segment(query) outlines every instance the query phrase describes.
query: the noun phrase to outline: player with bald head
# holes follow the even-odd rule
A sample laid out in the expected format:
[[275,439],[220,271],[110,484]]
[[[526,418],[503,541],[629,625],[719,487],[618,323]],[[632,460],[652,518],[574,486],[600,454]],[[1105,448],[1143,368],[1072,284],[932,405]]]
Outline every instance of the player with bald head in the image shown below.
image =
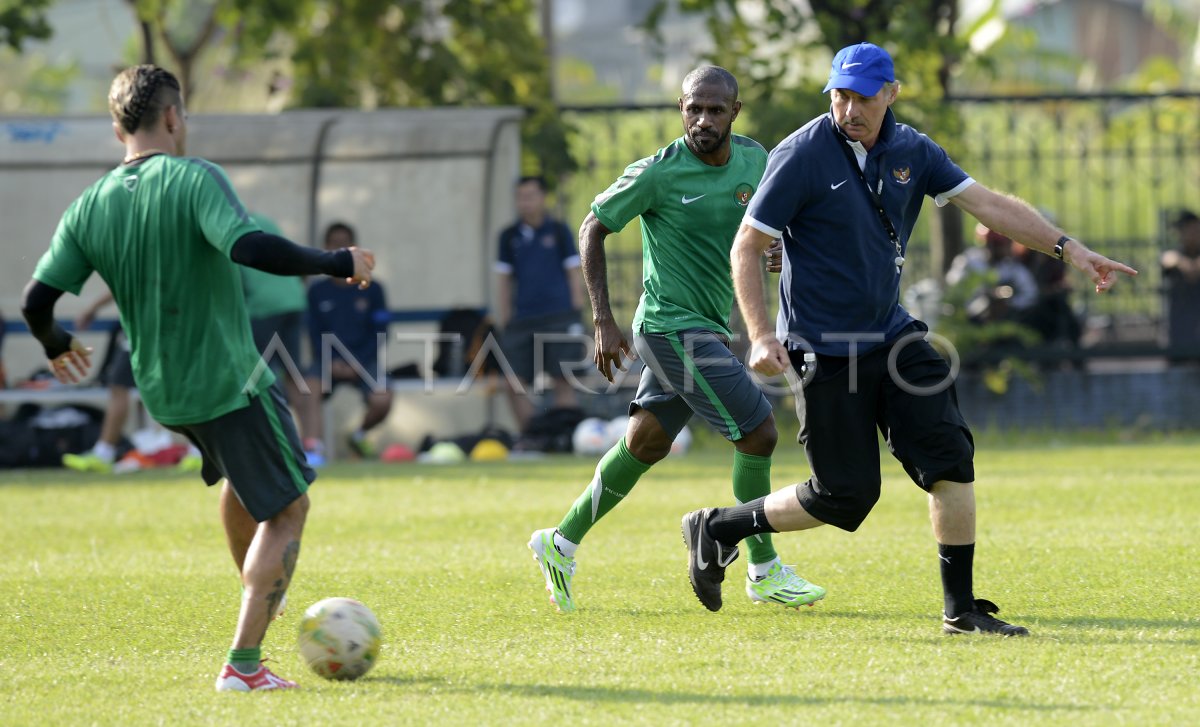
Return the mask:
[[[770,489],[770,465],[778,434],[769,402],[729,347],[732,334],[728,324],[734,294],[728,259],[733,237],[765,169],[767,153],[755,140],[731,132],[741,108],[736,79],[724,68],[703,65],[686,75],[678,103],[685,134],[657,152],[628,166],[622,176],[596,198],[579,231],[581,262],[595,321],[595,365],[610,382],[634,349],[645,364],[637,393],[629,406],[630,420],[624,437],[601,459],[590,482],[557,527],[534,531],[529,545],[541,569],[553,603],[564,613],[576,609],[573,586],[576,548],[593,525],[627,496],[644,472],[669,454],[673,440],[694,415],[699,415],[735,446],[732,485],[735,501],[744,502],[764,496]],[[607,287],[604,239],[640,216],[643,247],[643,294],[634,317],[632,348],[612,314]],[[768,535],[751,542],[746,591],[752,602],[796,607],[821,599],[826,591],[796,575],[777,555]]]

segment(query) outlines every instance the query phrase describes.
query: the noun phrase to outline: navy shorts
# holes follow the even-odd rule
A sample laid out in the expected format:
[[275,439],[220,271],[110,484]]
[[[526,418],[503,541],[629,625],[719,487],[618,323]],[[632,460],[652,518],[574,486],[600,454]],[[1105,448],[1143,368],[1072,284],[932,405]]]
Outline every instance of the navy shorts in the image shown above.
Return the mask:
[[[590,366],[590,361],[586,359],[587,345],[578,310],[510,321],[503,333],[501,340],[501,349],[513,371],[524,382],[533,384],[535,376],[543,371],[553,379],[560,380],[565,379],[564,367],[570,370]],[[540,352],[541,361],[536,360]]]
[[121,346],[114,352],[108,365],[101,376],[101,380],[109,386],[117,386],[132,389],[137,387],[132,371],[130,351]]
[[122,328],[117,328],[109,338],[109,351],[105,365],[99,376],[100,382],[107,386],[115,386],[131,389],[136,388],[136,383],[132,372],[131,357],[128,340]]
[[655,415],[663,429],[672,439],[695,413],[703,418],[727,439],[737,441],[763,423],[771,413],[771,405],[738,358],[728,349],[728,339],[705,329],[689,329],[681,332],[663,333],[635,333],[634,346],[644,365],[637,394],[629,406],[630,415],[642,408]]
[[[363,363],[364,370],[368,373],[366,377],[356,373],[351,379],[331,379],[328,389],[321,388],[322,400],[328,400],[339,386],[354,386],[360,393],[365,402],[374,394],[390,394],[390,381],[385,371],[376,378],[377,366],[373,362],[368,365]],[[310,382],[316,380],[318,387],[323,387],[320,371],[310,371]]]
[[[877,429],[914,483],[928,492],[936,481],[974,482],[973,437],[960,412],[948,363],[921,337],[926,330],[924,324],[914,323],[893,343],[884,345],[858,357],[856,371],[852,371],[849,357],[817,355],[817,371],[795,400],[800,423],[799,442],[804,445],[813,476],[796,488],[802,507],[819,520],[849,531],[856,530],[880,497],[881,479]],[[791,362],[798,372],[803,365],[803,351],[790,351]]]
[[206,422],[187,425],[171,425],[166,428],[184,435],[200,450],[203,461],[201,476],[209,486],[226,478],[243,506],[256,521],[262,522],[276,515],[306,491],[317,475],[308,465],[296,428],[279,385],[276,383],[250,401],[249,405]]

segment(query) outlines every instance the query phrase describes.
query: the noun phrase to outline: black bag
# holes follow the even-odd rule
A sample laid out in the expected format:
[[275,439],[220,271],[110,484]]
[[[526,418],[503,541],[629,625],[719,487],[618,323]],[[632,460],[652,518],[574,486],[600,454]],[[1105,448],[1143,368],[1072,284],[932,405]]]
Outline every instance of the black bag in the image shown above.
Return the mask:
[[534,416],[531,420],[528,427],[513,446],[514,451],[536,451],[552,453],[569,453],[573,451],[572,439],[575,429],[586,416],[585,412],[578,408],[556,408]]
[[63,454],[84,452],[94,446],[99,436],[103,413],[94,407],[75,405],[46,410],[32,405],[23,405],[13,419],[0,423],[0,467],[61,467]]
[[[490,318],[477,309],[469,308],[457,308],[449,311],[440,323],[440,333],[459,336],[456,340],[439,341],[438,356],[433,365],[433,369],[436,375],[441,377],[460,376],[467,372],[482,349],[489,334],[494,336],[496,332],[495,326]],[[500,367],[495,360],[494,355],[490,354],[478,373],[482,374],[499,371]]]
[[34,432],[26,423],[15,419],[9,420],[0,420],[0,468],[13,468],[30,466],[29,461],[29,453],[34,449]]

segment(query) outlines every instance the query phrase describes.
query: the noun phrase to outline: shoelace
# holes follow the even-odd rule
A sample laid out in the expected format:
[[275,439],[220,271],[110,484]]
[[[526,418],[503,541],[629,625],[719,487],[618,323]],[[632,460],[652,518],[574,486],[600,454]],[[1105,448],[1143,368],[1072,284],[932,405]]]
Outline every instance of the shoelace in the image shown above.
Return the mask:
[[986,612],[978,612],[979,619],[992,626],[1005,627],[1011,627],[1011,624],[1005,622]]
[[794,570],[795,565],[781,565],[779,570],[775,574],[764,577],[761,582],[782,584],[794,579],[806,585],[807,581],[797,575]]
[[559,551],[557,545],[551,543],[554,553],[552,557],[547,558],[548,561],[560,569],[566,571],[568,575],[573,576],[576,568],[576,562],[574,558],[569,558]]

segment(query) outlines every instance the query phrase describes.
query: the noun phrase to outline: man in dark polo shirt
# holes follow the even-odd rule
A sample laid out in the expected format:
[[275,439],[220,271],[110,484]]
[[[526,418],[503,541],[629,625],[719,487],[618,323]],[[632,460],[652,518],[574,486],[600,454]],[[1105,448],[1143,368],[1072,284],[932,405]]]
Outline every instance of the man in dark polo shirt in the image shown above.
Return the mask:
[[[713,610],[720,607],[724,565],[734,559],[738,541],[758,533],[804,530],[825,524],[856,531],[880,496],[881,480],[877,429],[916,485],[927,492],[944,592],[943,632],[1028,635],[1027,629],[996,619],[997,605],[974,596],[972,571],[975,539],[974,440],[959,410],[949,364],[924,340],[927,329],[899,304],[899,285],[907,243],[925,196],[939,205],[955,204],[987,226],[1033,249],[1071,263],[1103,293],[1115,283],[1116,273],[1137,274],[1131,268],[1108,259],[1066,235],[1025,202],[990,190],[964,173],[932,139],[897,121],[890,108],[900,90],[889,54],[877,45],[862,42],[837,52],[826,88],[832,108],[787,137],[772,151],[759,190],[751,200],[730,256],[737,297],[752,343],[749,365],[764,375],[778,375],[792,366],[809,381],[797,399],[800,434],[813,474],[809,480],[736,507],[698,510],[683,517],[691,580],[698,597]],[[766,312],[759,258],[774,238],[782,236],[784,248],[777,327],[772,331]]]
[[[577,398],[562,370],[562,365],[579,361],[583,351],[578,343],[562,339],[571,334],[583,334],[580,316],[583,299],[582,279],[579,273],[580,261],[571,230],[560,221],[549,216],[545,208],[546,185],[542,177],[528,176],[520,179],[516,188],[516,203],[519,220],[501,232],[496,266],[498,289],[498,323],[504,329],[502,349],[519,382],[510,382],[510,400],[518,426],[524,431],[532,418],[533,406],[530,395],[538,374],[544,371],[553,380],[554,406],[560,408],[577,406]],[[542,358],[539,363],[537,356],[539,348]]]

